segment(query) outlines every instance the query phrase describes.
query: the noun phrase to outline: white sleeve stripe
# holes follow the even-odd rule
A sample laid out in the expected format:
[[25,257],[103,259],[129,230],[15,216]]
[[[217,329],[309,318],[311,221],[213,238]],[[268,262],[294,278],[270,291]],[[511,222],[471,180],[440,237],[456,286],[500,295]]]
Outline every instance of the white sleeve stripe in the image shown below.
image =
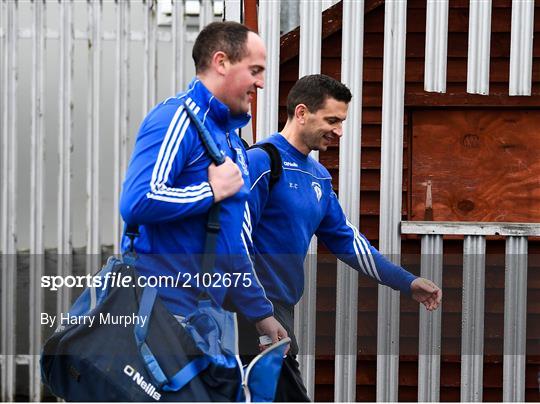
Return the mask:
[[360,242],[363,244],[367,252],[367,259],[378,281],[381,282],[381,279],[373,259],[373,257],[369,248],[369,247],[364,239],[359,235]]
[[250,231],[250,233],[252,229],[251,220],[251,216],[248,202],[245,202],[244,217],[245,223],[247,224]]
[[363,253],[359,251],[361,249],[359,245],[355,235],[353,243],[358,263],[363,273],[368,276],[373,277],[373,275],[366,265],[365,261],[364,260]]
[[251,232],[249,228],[247,226],[245,222],[243,224],[243,228],[244,232],[247,236],[250,241],[251,243],[252,241]]
[[254,276],[257,283],[260,287],[263,292],[264,297],[270,304],[273,312],[274,308],[272,303],[268,298],[265,291],[265,290],[258,277],[255,268],[251,259],[245,238],[242,232],[241,235],[242,241],[246,250],[247,256],[250,263],[251,271],[251,272]]
[[[210,187],[208,183],[204,182],[198,185],[183,187],[185,188],[172,188],[165,185],[172,168],[172,164],[177,154],[181,142],[189,126],[190,122],[187,118],[187,112],[183,113],[180,118],[178,116],[182,106],[178,109],[170,124],[166,135],[163,141],[154,169],[150,186],[152,191],[146,195],[148,198],[170,202],[185,203],[195,202],[213,195]],[[196,113],[200,110],[190,98],[188,98],[190,108]]]
[[[209,183],[205,181],[197,185],[192,185],[181,188],[177,188],[178,192],[191,191],[196,191],[209,186]],[[164,189],[168,189],[170,190],[175,188],[161,188]],[[156,191],[158,192],[162,191],[160,190]]]
[[153,185],[157,180],[157,178],[162,159],[166,149],[170,137],[177,122],[181,112],[184,106],[180,106],[175,113],[168,128],[164,139],[162,142],[158,155],[153,171],[152,176],[150,183],[151,187],[153,187]]
[[[166,183],[169,177],[172,166],[178,152],[178,150],[187,130],[190,123],[189,119],[186,119],[184,123],[180,123],[175,130],[175,139],[172,152],[166,166],[166,170],[164,174],[164,178],[159,182],[160,185]],[[197,113],[197,107],[194,112]],[[178,131],[181,134],[177,135]],[[180,128],[181,124],[183,126]]]
[[367,245],[360,235],[358,229],[347,220],[346,222],[348,227],[352,229],[354,235],[355,243],[358,248],[357,250],[355,247],[355,251],[359,250],[360,254],[357,255],[358,262],[363,269],[366,274],[367,275],[380,281],[381,281],[368,246]]
[[186,112],[183,112],[181,116],[176,123],[171,135],[164,141],[165,145],[165,149],[162,158],[159,163],[159,168],[156,181],[153,183],[157,185],[166,181],[163,180],[164,176],[164,172],[166,168],[167,164],[171,157],[171,151],[174,146],[180,129],[184,124],[185,122],[189,122],[188,117]]
[[269,170],[265,171],[255,180],[250,189],[250,190],[254,190],[253,189],[261,178],[266,174],[270,173],[271,171],[272,170]]
[[155,192],[151,192],[152,194],[157,195],[165,195],[173,197],[177,197],[180,199],[184,198],[189,197],[197,196],[207,192],[211,192],[211,188],[208,184],[199,190],[186,190],[179,188],[176,189],[172,188],[164,188],[160,190]]
[[168,202],[177,203],[191,203],[199,201],[204,199],[208,197],[212,197],[213,193],[212,192],[208,192],[200,195],[200,196],[188,198],[183,198],[171,197],[153,194],[149,192],[148,194],[147,192],[147,198],[157,200]]

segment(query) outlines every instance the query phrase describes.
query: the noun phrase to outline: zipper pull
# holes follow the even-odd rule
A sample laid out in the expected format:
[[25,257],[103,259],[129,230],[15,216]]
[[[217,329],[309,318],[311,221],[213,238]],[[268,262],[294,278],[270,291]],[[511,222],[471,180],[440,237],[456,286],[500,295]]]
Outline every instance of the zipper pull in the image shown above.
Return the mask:
[[227,130],[226,135],[226,137],[228,144],[231,150],[232,148],[233,150],[232,144],[230,138],[229,132]]

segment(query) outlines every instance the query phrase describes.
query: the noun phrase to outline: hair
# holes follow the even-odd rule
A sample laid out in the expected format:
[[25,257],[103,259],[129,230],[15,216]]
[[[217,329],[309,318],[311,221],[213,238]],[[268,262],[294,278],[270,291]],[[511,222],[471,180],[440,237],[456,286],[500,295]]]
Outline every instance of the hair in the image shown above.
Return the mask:
[[314,113],[323,107],[327,99],[331,98],[348,104],[352,97],[350,90],[342,83],[328,76],[322,74],[306,75],[299,79],[294,85],[290,91],[287,98],[287,112],[288,118],[293,118],[296,106],[300,104],[304,104],[310,112]]
[[224,52],[232,63],[238,62],[246,56],[248,52],[246,45],[248,34],[251,30],[245,26],[239,23],[230,21],[224,22],[214,22],[207,25],[199,34],[193,46],[192,55],[197,73],[201,73],[209,68],[213,55],[218,51]]

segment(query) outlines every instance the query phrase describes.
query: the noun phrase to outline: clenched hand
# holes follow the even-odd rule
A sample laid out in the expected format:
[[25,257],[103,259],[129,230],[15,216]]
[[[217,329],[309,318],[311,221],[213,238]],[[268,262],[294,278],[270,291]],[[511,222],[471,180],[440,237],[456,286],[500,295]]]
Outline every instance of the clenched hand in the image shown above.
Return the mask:
[[436,310],[439,306],[442,300],[442,291],[436,284],[429,280],[424,278],[416,278],[411,284],[411,288],[412,298],[416,301],[423,304],[427,310],[431,311]]
[[214,196],[214,202],[219,202],[237,193],[243,185],[244,183],[239,167],[228,157],[226,157],[225,162],[217,167],[213,162],[208,168],[208,173],[209,183],[212,189]]

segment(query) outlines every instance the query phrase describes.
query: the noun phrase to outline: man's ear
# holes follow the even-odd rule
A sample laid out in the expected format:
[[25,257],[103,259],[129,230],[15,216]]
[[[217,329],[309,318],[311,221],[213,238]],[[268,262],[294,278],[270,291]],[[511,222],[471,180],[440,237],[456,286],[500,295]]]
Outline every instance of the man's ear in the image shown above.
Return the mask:
[[226,75],[227,69],[229,65],[229,59],[227,55],[227,54],[222,51],[218,51],[213,54],[212,59],[212,65],[217,72],[222,75]]
[[298,122],[303,125],[305,122],[308,111],[309,112],[306,105],[304,104],[298,104],[295,108],[295,117]]

